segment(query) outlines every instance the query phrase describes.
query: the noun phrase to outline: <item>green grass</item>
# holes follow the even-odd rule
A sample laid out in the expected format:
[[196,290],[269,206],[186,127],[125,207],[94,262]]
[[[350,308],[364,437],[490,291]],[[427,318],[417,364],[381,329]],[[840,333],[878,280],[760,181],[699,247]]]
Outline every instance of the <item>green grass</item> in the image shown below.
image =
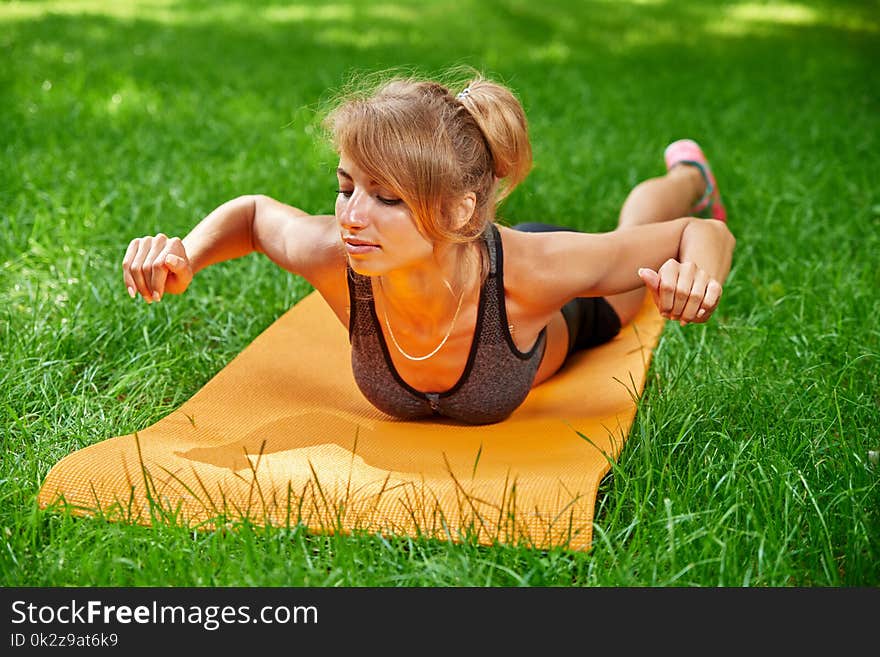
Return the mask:
[[[868,453],[880,449],[880,147],[878,143],[880,28],[879,2],[674,2],[460,1],[259,3],[190,1],[132,3],[0,2],[0,488],[0,584],[7,586],[461,586],[877,586],[880,582],[880,470]],[[643,400],[620,461],[598,492],[593,550],[584,553],[372,536],[313,535],[298,527],[270,530],[245,523],[215,532],[193,532],[178,526],[139,527],[38,511],[34,500],[48,468],[73,450],[148,426],[178,407],[308,290],[308,285],[255,254],[200,273],[187,295],[149,306],[129,299],[121,281],[121,259],[130,238],[159,231],[182,235],[213,207],[241,193],[265,193],[315,213],[333,211],[333,155],[317,136],[318,108],[351,72],[402,66],[428,75],[464,62],[512,85],[529,115],[536,169],[502,208],[505,221],[552,221],[590,230],[610,230],[629,187],[662,171],[662,148],[683,135],[701,140],[713,160],[739,244],[720,308],[709,324],[684,327],[669,323],[656,350]]]

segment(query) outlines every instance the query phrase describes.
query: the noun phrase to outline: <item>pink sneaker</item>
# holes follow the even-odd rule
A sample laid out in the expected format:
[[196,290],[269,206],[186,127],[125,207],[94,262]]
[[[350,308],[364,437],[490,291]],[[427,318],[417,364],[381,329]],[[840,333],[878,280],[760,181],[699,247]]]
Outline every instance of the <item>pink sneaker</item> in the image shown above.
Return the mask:
[[678,164],[688,164],[697,166],[706,182],[706,190],[703,196],[690,211],[696,216],[706,216],[726,222],[727,218],[726,210],[721,200],[720,194],[714,176],[707,160],[700,146],[694,141],[690,139],[680,139],[669,144],[664,151],[664,159],[668,171]]

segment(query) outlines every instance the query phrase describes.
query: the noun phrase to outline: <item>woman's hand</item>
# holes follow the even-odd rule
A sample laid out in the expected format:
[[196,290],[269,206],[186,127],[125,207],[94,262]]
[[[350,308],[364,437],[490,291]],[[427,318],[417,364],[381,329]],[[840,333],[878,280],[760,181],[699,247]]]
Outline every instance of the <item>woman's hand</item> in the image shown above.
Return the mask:
[[124,281],[129,294],[133,299],[138,292],[147,302],[160,301],[164,293],[181,294],[186,290],[193,277],[193,271],[182,242],[178,237],[170,238],[160,232],[158,235],[138,238],[131,241],[125,254],[122,265]]
[[689,262],[681,263],[674,259],[669,259],[657,271],[647,268],[638,269],[638,274],[650,292],[657,307],[663,317],[679,321],[682,326],[688,323],[702,323],[707,321],[718,305],[722,292],[722,285],[693,263]]

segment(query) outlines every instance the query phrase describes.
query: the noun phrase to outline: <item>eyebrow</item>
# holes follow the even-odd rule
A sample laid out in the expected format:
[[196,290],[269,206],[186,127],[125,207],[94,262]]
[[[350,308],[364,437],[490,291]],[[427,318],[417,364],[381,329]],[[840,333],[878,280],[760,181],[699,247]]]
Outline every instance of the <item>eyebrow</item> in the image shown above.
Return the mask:
[[[337,167],[336,172],[338,175],[344,178],[349,181],[354,181],[352,176],[341,167]],[[379,185],[378,181],[371,179],[369,184],[374,187]]]

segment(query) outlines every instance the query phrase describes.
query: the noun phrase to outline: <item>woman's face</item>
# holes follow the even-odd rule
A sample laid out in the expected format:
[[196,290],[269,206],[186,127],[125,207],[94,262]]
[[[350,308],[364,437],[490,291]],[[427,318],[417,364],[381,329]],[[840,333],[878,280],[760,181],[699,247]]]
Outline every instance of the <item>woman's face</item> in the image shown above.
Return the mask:
[[369,178],[354,162],[343,154],[340,158],[337,174],[339,187],[335,208],[335,215],[339,225],[341,237],[351,268],[361,275],[376,276],[417,264],[433,256],[433,244],[419,232],[412,213],[405,203],[389,190],[380,186]]

